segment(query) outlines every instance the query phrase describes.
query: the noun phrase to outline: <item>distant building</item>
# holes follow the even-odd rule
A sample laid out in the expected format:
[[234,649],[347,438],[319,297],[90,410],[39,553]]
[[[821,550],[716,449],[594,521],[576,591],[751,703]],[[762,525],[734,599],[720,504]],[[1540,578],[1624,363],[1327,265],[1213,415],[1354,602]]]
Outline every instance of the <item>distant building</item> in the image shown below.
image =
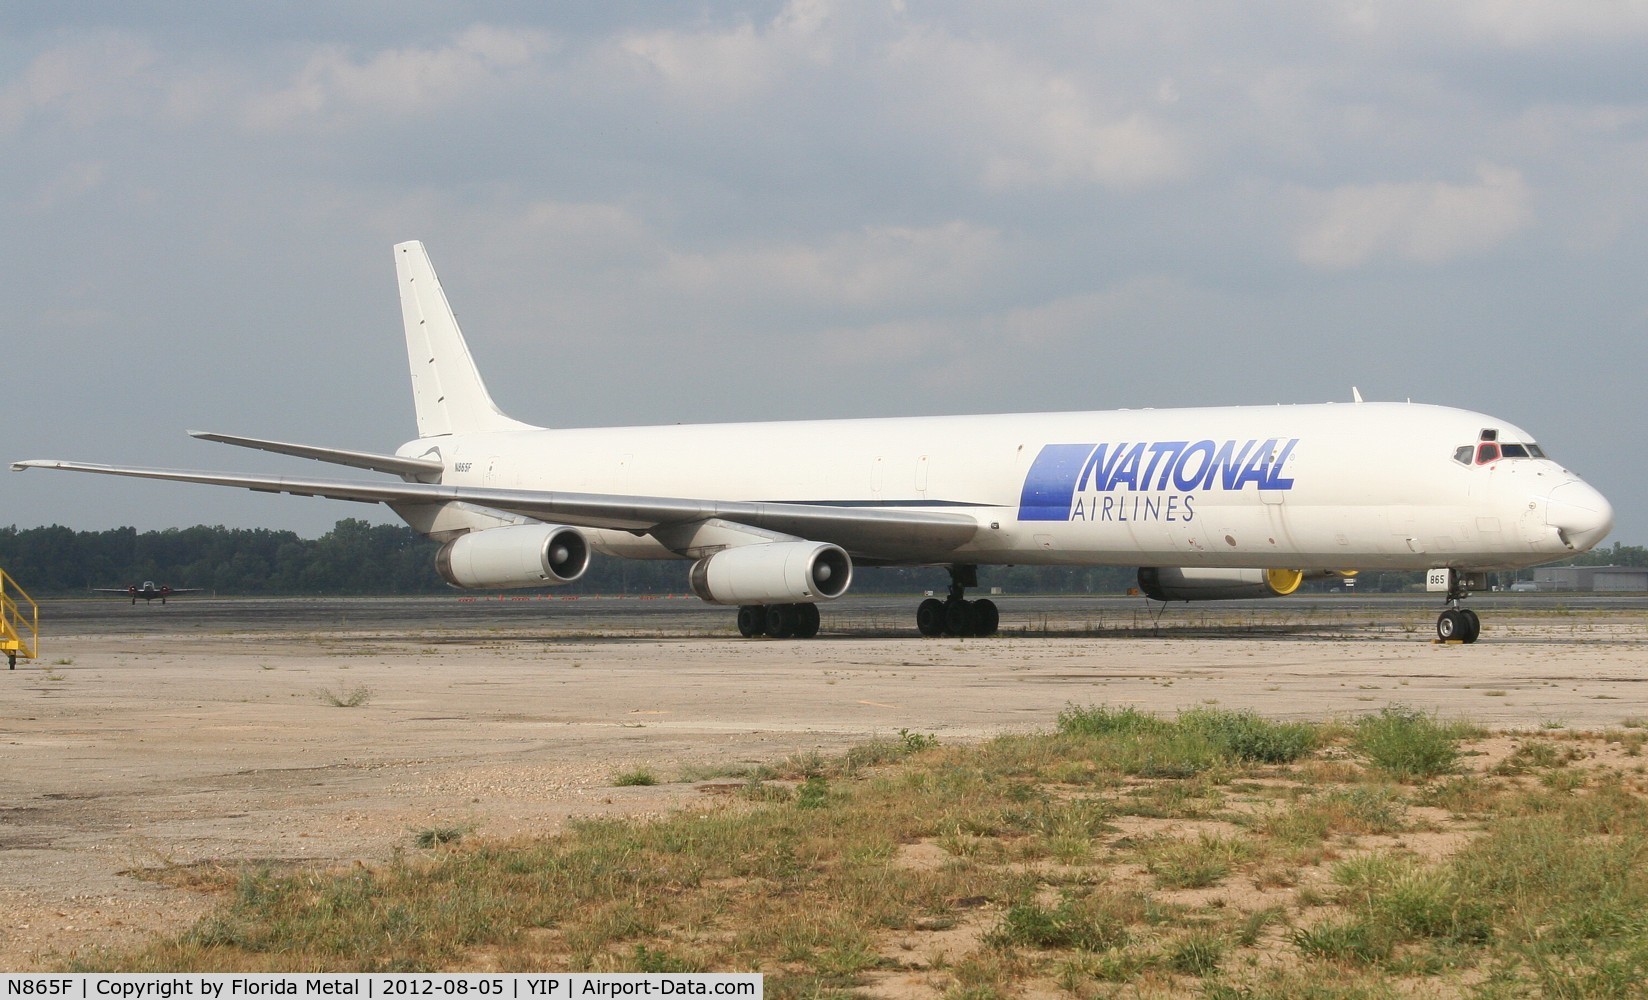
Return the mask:
[[1569,591],[1611,593],[1648,591],[1648,568],[1613,566],[1559,566],[1537,568],[1534,572],[1534,581],[1540,591]]

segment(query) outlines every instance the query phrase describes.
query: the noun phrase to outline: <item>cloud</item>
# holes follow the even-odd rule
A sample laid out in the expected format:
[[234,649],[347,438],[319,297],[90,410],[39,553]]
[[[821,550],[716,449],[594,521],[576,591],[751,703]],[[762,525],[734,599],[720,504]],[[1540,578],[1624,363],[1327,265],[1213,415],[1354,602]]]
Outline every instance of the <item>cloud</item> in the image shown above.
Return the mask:
[[914,304],[942,302],[966,296],[1001,258],[998,232],[960,221],[927,227],[871,226],[852,232],[834,234],[817,242],[751,246],[715,252],[672,252],[661,279],[667,287],[699,297],[737,301],[782,299],[794,307],[898,308]]
[[0,91],[0,133],[15,131],[32,117],[62,120],[75,127],[85,128],[111,116],[129,115],[142,106],[144,95],[156,87],[152,72],[159,57],[146,41],[116,32],[100,31],[39,53],[17,79]]
[[281,129],[308,122],[331,123],[365,112],[408,115],[458,106],[493,92],[505,91],[531,75],[539,58],[556,47],[549,33],[533,30],[509,30],[479,24],[459,31],[448,45],[432,48],[409,47],[384,51],[358,61],[344,45],[325,45],[316,50],[286,87],[248,99],[243,120],[254,129]]
[[633,34],[617,38],[615,50],[648,72],[670,96],[708,107],[754,100],[766,95],[777,81],[807,65],[830,64],[835,48],[835,6],[825,0],[793,0],[767,24],[759,27],[747,20],[725,30],[666,30]]
[[725,119],[729,127],[750,129],[752,113],[782,129],[795,119],[824,124],[835,148],[852,148],[881,143],[920,149],[923,159],[943,161],[938,169],[970,171],[973,184],[992,190],[1095,185],[1127,191],[1182,178],[1191,166],[1187,143],[1157,112],[1173,103],[1177,92],[1157,81],[1137,94],[1108,86],[1101,72],[1052,66],[988,35],[954,32],[941,18],[916,19],[901,8],[795,0],[765,23],[740,22],[727,27],[638,33],[622,38],[613,49],[628,65],[641,67],[660,98],[688,105],[701,117]]
[[1111,188],[1132,189],[1177,179],[1186,173],[1187,161],[1182,145],[1161,125],[1140,112],[1105,121],[1095,117],[1068,83],[1054,80],[1043,85],[1043,100],[1030,102],[1035,110],[1004,131],[1005,144],[986,158],[982,177],[989,187],[1054,185],[1072,182],[1092,183]]
[[913,28],[889,46],[886,56],[888,83],[910,126],[948,137],[958,151],[976,164],[978,181],[991,190],[1088,184],[1126,191],[1176,180],[1190,173],[1189,145],[1151,109],[1177,100],[1164,100],[1160,81],[1136,98],[1077,71],[1054,71],[993,42],[961,37],[929,27]]
[[1383,36],[1394,42],[1423,38],[1427,43],[1481,43],[1513,49],[1529,49],[1571,42],[1598,41],[1608,43],[1648,33],[1648,5],[1640,0],[1588,0],[1582,4],[1564,0],[1461,0],[1443,5],[1426,0],[1358,0],[1341,5],[1336,13],[1363,37],[1375,38]]
[[105,163],[98,161],[72,163],[66,165],[38,189],[34,197],[27,207],[30,211],[43,213],[51,211],[66,203],[75,201],[99,188],[104,182],[107,171]]
[[1164,275],[1142,275],[1101,290],[1078,292],[1048,300],[991,311],[969,310],[952,317],[923,316],[833,328],[813,340],[808,356],[818,365],[848,371],[899,366],[913,383],[927,389],[977,390],[989,386],[1007,371],[1037,371],[1041,365],[1060,366],[1075,353],[1102,351],[1118,343],[1125,343],[1153,325],[1191,329],[1198,324],[1193,317],[1202,295],[1178,281]]
[[[1568,40],[1590,40],[1613,41],[1625,36],[1648,34],[1648,5],[1639,0],[1587,0],[1581,4],[1567,0],[1473,0],[1458,5],[1453,14],[1470,30],[1504,45],[1523,48]],[[1420,3],[1427,20],[1447,11],[1446,7]]]
[[1479,168],[1476,184],[1455,184],[1434,181],[1346,185],[1327,192],[1306,192],[1300,196],[1303,220],[1294,237],[1297,259],[1310,266],[1328,270],[1351,269],[1383,258],[1432,265],[1489,251],[1532,222],[1531,191],[1519,171],[1485,164]]

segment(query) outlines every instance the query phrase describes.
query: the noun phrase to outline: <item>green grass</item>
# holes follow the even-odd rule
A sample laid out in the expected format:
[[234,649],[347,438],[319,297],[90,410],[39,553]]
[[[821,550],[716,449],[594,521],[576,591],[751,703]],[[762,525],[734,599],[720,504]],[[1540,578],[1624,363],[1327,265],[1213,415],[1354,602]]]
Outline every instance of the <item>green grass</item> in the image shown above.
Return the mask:
[[1114,769],[1129,777],[1180,779],[1253,764],[1280,764],[1295,762],[1310,753],[1319,738],[1317,726],[1271,722],[1252,713],[1209,709],[1188,710],[1172,721],[1130,707],[1068,706],[1057,718],[1058,733],[1080,743],[1098,765],[1095,771]]
[[1459,761],[1458,741],[1474,731],[1469,727],[1442,723],[1431,716],[1400,706],[1388,706],[1376,715],[1365,717],[1358,722],[1352,747],[1374,766],[1400,781],[1421,781],[1453,773]]
[[[650,820],[579,819],[555,836],[502,840],[428,832],[431,850],[399,853],[383,865],[335,871],[267,865],[151,873],[184,891],[216,891],[215,909],[187,931],[130,951],[78,953],[69,964],[84,971],[559,969],[602,971],[757,970],[774,998],[867,992],[877,974],[894,972],[935,997],[1019,996],[1032,984],[1080,997],[1640,996],[1648,974],[1648,798],[1623,749],[1574,733],[1555,750],[1531,749],[1511,774],[1474,771],[1462,745],[1478,733],[1395,708],[1353,726],[1268,723],[1251,715],[1195,709],[1172,719],[1106,707],[1065,710],[1053,732],[1008,735],[973,746],[940,746],[902,734],[833,758],[807,754],[753,770],[739,795],[706,796],[689,810]],[[1402,839],[1432,829],[1457,835],[1442,855],[1418,857]],[[1584,773],[1583,784],[1551,786],[1543,775]],[[1454,816],[1444,821],[1418,808],[1438,804]],[[1144,761],[1178,776],[1145,775]]]
[[1230,838],[1204,833],[1193,839],[1164,838],[1145,845],[1141,851],[1146,869],[1163,889],[1189,889],[1202,888],[1218,884],[1240,867],[1256,857],[1257,851],[1253,843],[1245,838]]
[[1117,907],[1108,907],[1090,898],[1079,900],[1065,899],[1052,908],[1029,900],[1013,904],[988,939],[999,946],[1022,945],[1045,949],[1074,949],[1091,952],[1117,947],[1126,943],[1128,936],[1127,921]]

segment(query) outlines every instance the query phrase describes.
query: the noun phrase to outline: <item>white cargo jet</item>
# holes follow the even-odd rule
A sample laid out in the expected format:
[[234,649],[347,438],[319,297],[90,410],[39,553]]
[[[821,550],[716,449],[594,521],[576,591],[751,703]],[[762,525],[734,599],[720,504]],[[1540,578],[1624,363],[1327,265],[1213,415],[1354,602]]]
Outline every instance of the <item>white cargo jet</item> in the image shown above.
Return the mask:
[[1138,565],[1142,591],[1161,602],[1290,595],[1307,576],[1374,570],[1430,570],[1430,588],[1444,594],[1438,637],[1474,642],[1481,623],[1461,602],[1489,570],[1515,570],[1588,550],[1608,535],[1614,513],[1603,495],[1543,453],[1530,434],[1494,416],[1431,405],[1358,403],[547,430],[511,419],[493,405],[421,242],[394,247],[419,436],[388,455],[192,431],[196,437],[397,476],[378,482],[223,474],[36,460],[14,464],[386,504],[416,529],[443,544],[436,565],[447,582],[466,588],[544,587],[579,579],[593,550],[616,557],[690,559],[689,586],[705,601],[735,606],[744,636],[811,637],[819,628],[818,604],[846,594],[856,565],[944,565],[951,576],[948,598],[922,601],[915,622],[922,635],[991,635],[998,627],[994,603],[964,598],[979,565]]

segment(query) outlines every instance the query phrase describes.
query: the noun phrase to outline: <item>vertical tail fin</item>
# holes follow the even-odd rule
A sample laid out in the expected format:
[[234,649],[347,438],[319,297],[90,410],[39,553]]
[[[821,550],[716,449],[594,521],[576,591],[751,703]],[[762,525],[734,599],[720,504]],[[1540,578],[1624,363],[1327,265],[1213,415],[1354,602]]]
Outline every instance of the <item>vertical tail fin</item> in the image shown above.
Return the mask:
[[526,429],[532,426],[506,417],[494,404],[482,380],[422,243],[412,240],[395,246],[395,259],[419,436],[424,438],[458,433]]

